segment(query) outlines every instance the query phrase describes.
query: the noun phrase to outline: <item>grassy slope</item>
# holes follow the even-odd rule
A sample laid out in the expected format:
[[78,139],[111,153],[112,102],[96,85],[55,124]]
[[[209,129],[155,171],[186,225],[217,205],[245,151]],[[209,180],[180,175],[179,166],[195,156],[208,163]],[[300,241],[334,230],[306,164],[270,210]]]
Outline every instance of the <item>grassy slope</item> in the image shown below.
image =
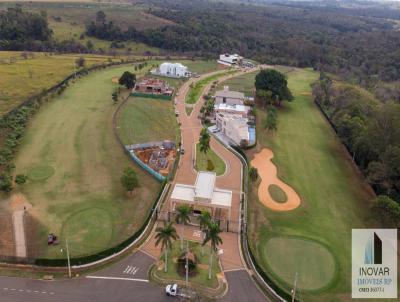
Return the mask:
[[[19,104],[30,96],[40,93],[44,89],[48,88],[54,85],[70,74],[74,72],[75,60],[81,56],[85,58],[86,62],[86,66],[90,66],[98,64],[107,63],[109,60],[120,61],[120,59],[113,59],[107,56],[91,55],[50,55],[43,53],[34,53],[34,58],[24,59],[21,56],[21,52],[0,52],[0,72],[1,76],[0,87],[0,115],[4,114]],[[9,63],[11,58],[16,63]]]
[[224,161],[211,149],[209,149],[205,156],[204,153],[200,151],[200,144],[196,144],[196,162],[195,169],[198,171],[208,171],[207,168],[207,160],[211,160],[214,165],[214,169],[212,171],[216,173],[217,175],[221,175],[225,173],[226,169],[226,166]]
[[[330,127],[311,99],[310,94],[310,83],[316,79],[316,73],[308,70],[297,70],[289,74],[289,85],[296,98],[294,102],[285,106],[278,114],[279,122],[277,134],[271,135],[263,131],[258,131],[258,148],[265,146],[269,147],[275,152],[274,162],[278,168],[279,176],[293,187],[302,197],[302,206],[294,211],[281,213],[270,211],[258,202],[255,196],[255,187],[250,194],[250,201],[249,205],[250,217],[249,230],[253,249],[259,257],[262,253],[268,238],[275,235],[296,235],[314,239],[323,243],[330,249],[339,264],[338,277],[327,291],[309,294],[305,292],[300,292],[300,296],[307,301],[335,301],[349,298],[350,288],[351,250],[351,228],[361,228],[367,226],[368,209],[371,196],[366,190],[358,175],[354,170],[343,147]],[[265,114],[260,108],[257,113],[258,123],[258,128],[262,129],[261,124],[265,118]],[[258,260],[262,266],[267,267],[261,256]]]
[[[111,117],[115,108],[111,100],[112,83],[110,79],[133,67],[124,66],[100,71],[83,78],[65,91],[61,96],[44,106],[33,119],[25,137],[16,161],[17,173],[25,173],[39,164],[52,166],[55,170],[55,174],[44,181],[39,182],[29,181],[22,190],[33,207],[30,212],[36,221],[32,223],[36,229],[29,228],[30,248],[31,256],[54,257],[63,257],[59,248],[48,248],[45,242],[48,232],[53,232],[59,235],[62,240],[69,237],[72,256],[94,252],[115,244],[125,239],[141,226],[161,185],[132,163],[118,144],[113,134]],[[139,176],[140,188],[134,192],[133,197],[128,197],[120,183],[120,177],[123,169],[129,165],[133,166]]]
[[124,144],[129,144],[142,143],[150,141],[168,140],[179,141],[179,132],[176,119],[174,113],[173,103],[170,101],[156,99],[135,97],[130,97],[128,101],[124,104],[124,108],[120,112],[118,116],[118,131]]

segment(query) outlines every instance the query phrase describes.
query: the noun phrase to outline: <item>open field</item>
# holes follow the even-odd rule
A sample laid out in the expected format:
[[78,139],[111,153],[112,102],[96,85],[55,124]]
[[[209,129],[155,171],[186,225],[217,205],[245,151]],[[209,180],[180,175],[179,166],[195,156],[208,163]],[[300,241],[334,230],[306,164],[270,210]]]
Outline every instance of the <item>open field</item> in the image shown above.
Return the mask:
[[[317,78],[318,74],[306,69],[295,69],[288,73],[289,85],[295,97],[295,101],[278,110],[279,129],[273,134],[263,130],[262,124],[266,116],[262,108],[257,109],[258,144],[255,150],[247,151],[250,161],[255,153],[266,147],[271,148],[275,155],[273,161],[277,168],[279,177],[297,191],[301,198],[300,208],[286,212],[277,212],[270,210],[258,201],[257,194],[258,180],[249,190],[249,240],[251,248],[259,263],[276,283],[289,291],[298,271],[298,297],[306,301],[349,301],[351,286],[351,229],[368,227],[374,224],[370,221],[369,202],[373,197],[354,168],[345,150],[329,125],[312,101],[310,94],[310,84]],[[246,80],[251,82],[255,78]]]
[[[211,149],[210,148],[206,154],[200,151],[200,143],[196,144],[196,160],[195,169],[198,171],[212,171],[216,173],[218,175],[216,176],[221,175],[225,173],[226,169],[226,165],[224,161]],[[210,170],[207,169],[208,165],[207,164],[208,161],[211,161],[214,167],[214,169]]]
[[130,144],[143,143],[151,141],[170,140],[177,142],[180,141],[178,125],[176,120],[172,101],[148,98],[136,97],[131,96],[121,109],[117,118],[117,130],[124,144]]
[[[189,283],[199,284],[203,286],[214,288],[218,286],[217,274],[221,271],[217,260],[217,256],[218,255],[214,254],[212,273],[212,277],[209,281],[208,276],[208,271],[210,255],[210,249],[208,245],[204,247],[204,254],[202,257],[201,248],[201,244],[197,242],[189,241],[189,250],[193,252],[196,256],[198,261],[197,269],[197,273],[195,276],[189,277]],[[176,261],[184,252],[180,248],[180,239],[179,239],[172,244],[172,249],[169,253],[168,258],[168,270],[166,274],[163,267],[156,271],[156,275],[164,279],[175,280],[180,280],[184,281],[185,277],[178,274],[176,267],[177,265]],[[163,254],[160,258],[160,260],[164,260],[165,258]],[[184,244],[185,248],[186,248],[186,243]]]
[[[85,45],[90,40],[93,44],[95,50],[101,49],[106,52],[110,50],[111,42],[85,36],[85,23],[95,20],[96,12],[100,10],[104,11],[108,20],[119,26],[124,30],[133,25],[136,29],[141,30],[149,28],[155,28],[166,25],[173,24],[172,22],[146,13],[143,7],[136,5],[134,6],[128,3],[98,3],[86,1],[88,3],[78,3],[81,1],[72,2],[50,1],[43,3],[38,2],[34,3],[20,3],[23,9],[32,11],[39,14],[42,11],[46,11],[48,18],[50,28],[53,30],[55,39],[60,41],[70,39],[74,39]],[[124,42],[124,47],[114,50],[118,52],[126,52],[127,50],[141,54],[147,51],[154,53],[158,53],[158,48],[149,47],[141,43],[131,42]],[[15,5],[11,3],[0,3],[0,8]]]
[[[46,243],[47,234],[53,232],[63,241],[68,238],[71,256],[84,255],[102,250],[120,242],[135,232],[143,223],[156,197],[161,185],[150,176],[133,164],[117,142],[112,129],[112,114],[116,108],[111,99],[111,93],[114,85],[111,81],[112,77],[121,75],[125,70],[134,70],[131,65],[110,68],[93,73],[79,80],[64,91],[62,95],[44,105],[31,121],[16,159],[16,173],[26,173],[30,178],[21,190],[32,207],[29,211],[28,232],[28,252],[31,257],[47,257],[52,258],[65,257],[60,251],[59,247],[48,247]],[[120,182],[123,169],[128,166],[133,166],[138,176],[140,186],[131,196],[126,193]]]
[[120,58],[113,58],[109,56],[91,55],[52,55],[45,53],[36,53],[28,54],[33,56],[26,59],[21,56],[22,52],[0,52],[0,72],[1,76],[0,87],[0,115],[2,115],[16,106],[29,97],[39,93],[44,89],[48,88],[56,84],[70,74],[74,72],[75,61],[77,58],[84,57],[86,62],[85,65],[87,67],[104,63],[111,61],[120,61]]
[[254,86],[254,79],[257,72],[254,73],[241,75],[237,77],[234,77],[217,85],[217,90],[222,90],[224,86],[229,86],[229,89],[233,91],[238,91],[242,92],[247,96],[253,96]]

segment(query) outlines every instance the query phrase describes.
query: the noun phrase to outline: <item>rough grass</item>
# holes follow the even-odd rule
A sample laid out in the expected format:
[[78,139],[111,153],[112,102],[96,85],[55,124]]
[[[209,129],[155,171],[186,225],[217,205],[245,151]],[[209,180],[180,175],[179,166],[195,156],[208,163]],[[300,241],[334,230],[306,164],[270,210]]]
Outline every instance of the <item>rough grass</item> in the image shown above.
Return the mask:
[[272,184],[268,186],[268,190],[273,200],[277,202],[283,203],[287,201],[287,196],[285,192],[279,186]]
[[195,169],[198,171],[209,171],[207,168],[207,161],[209,160],[213,163],[214,167],[214,169],[210,171],[217,173],[215,174],[220,175],[221,175],[225,173],[226,169],[226,166],[224,161],[211,149],[210,148],[206,154],[200,151],[200,143],[196,144],[196,158]]
[[[114,86],[110,80],[115,76],[120,76],[124,71],[133,69],[131,65],[106,69],[93,73],[81,79],[65,90],[63,94],[42,107],[32,120],[29,126],[16,159],[16,173],[26,173],[35,167],[44,165],[54,167],[54,175],[41,181],[27,181],[22,190],[28,200],[33,206],[29,211],[35,230],[29,238],[29,254],[34,257],[48,257],[52,258],[65,257],[57,247],[48,247],[46,243],[47,234],[52,232],[58,235],[62,244],[68,238],[72,256],[84,255],[99,251],[121,242],[136,231],[143,223],[156,197],[161,185],[149,175],[133,164],[117,142],[112,129],[112,115],[115,109],[110,96]],[[123,169],[131,165],[137,173],[140,185],[134,192],[132,197],[127,194],[120,183],[120,179]]]
[[[257,130],[258,148],[265,146],[271,148],[275,155],[274,162],[278,168],[280,178],[294,188],[302,198],[302,204],[298,209],[288,212],[274,212],[264,207],[257,199],[256,186],[252,186],[249,196],[249,231],[251,247],[262,266],[268,271],[262,260],[263,253],[268,253],[264,244],[273,236],[298,236],[314,239],[324,244],[335,257],[338,264],[338,276],[330,286],[317,293],[300,292],[298,296],[306,301],[335,301],[350,300],[351,282],[351,229],[371,226],[369,207],[371,195],[355,170],[346,152],[337,137],[312,100],[310,94],[311,90],[310,85],[317,78],[318,74],[307,69],[288,69],[289,85],[295,97],[295,101],[278,110],[279,126],[275,134]],[[257,111],[257,128],[263,129],[262,124],[267,114],[260,107]],[[312,257],[306,257],[311,265],[325,265]],[[288,285],[278,282],[281,286],[289,290]],[[300,275],[308,273],[305,271],[299,271]],[[248,154],[251,159],[251,150]]]
[[172,101],[148,98],[134,97],[131,96],[126,103],[118,115],[117,122],[118,132],[124,144],[131,144],[142,143],[151,141],[170,140],[177,142],[180,141],[178,125],[175,117],[173,104]]
[[247,96],[253,96],[254,88],[255,77],[257,73],[257,72],[254,73],[246,74],[235,77],[232,78],[217,85],[217,90],[222,90],[224,86],[229,86],[229,89],[233,91],[238,91],[242,92]]
[[[202,257],[201,250],[201,245],[197,242],[189,241],[189,250],[193,252],[197,257],[198,261],[197,270],[197,275],[188,278],[190,283],[197,284],[208,287],[215,288],[218,286],[217,274],[221,272],[220,269],[216,253],[214,255],[212,271],[212,277],[209,281],[208,276],[208,268],[210,256],[210,250],[209,246],[204,246],[204,254]],[[172,248],[168,255],[168,269],[167,273],[164,272],[164,268],[156,271],[156,275],[164,279],[173,280],[185,280],[185,277],[180,276],[177,272],[176,263],[177,258],[181,256],[183,252],[180,248],[180,239],[179,239],[173,243]],[[163,261],[165,259],[164,254],[159,259]]]
[[75,60],[80,57],[84,57],[86,61],[86,66],[90,66],[109,62],[110,61],[120,61],[120,59],[115,59],[109,56],[91,55],[52,55],[45,53],[33,53],[33,58],[24,59],[21,52],[0,52],[0,72],[1,76],[0,87],[0,115],[4,114],[31,96],[39,93],[43,90],[52,86],[58,83],[68,75],[74,73]]

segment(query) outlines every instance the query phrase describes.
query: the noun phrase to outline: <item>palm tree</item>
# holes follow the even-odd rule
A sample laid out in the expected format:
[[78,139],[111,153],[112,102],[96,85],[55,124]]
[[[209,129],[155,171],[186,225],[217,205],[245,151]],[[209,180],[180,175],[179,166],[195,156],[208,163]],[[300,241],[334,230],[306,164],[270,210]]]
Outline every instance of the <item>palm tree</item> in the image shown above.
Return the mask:
[[219,227],[219,225],[215,222],[211,222],[208,226],[208,227],[206,231],[206,235],[204,239],[202,244],[203,246],[209,242],[210,242],[210,256],[209,273],[208,278],[211,279],[212,266],[213,260],[213,255],[215,251],[216,251],[219,244],[222,244],[222,240],[219,235],[222,231]]
[[[201,130],[199,142],[200,146],[200,152],[202,152],[206,155],[207,153],[210,148],[210,136],[206,128],[204,128]],[[204,159],[206,159],[206,156],[205,157],[204,155]]]
[[157,227],[156,230],[156,237],[155,235],[156,243],[155,241],[156,248],[161,242],[161,251],[164,251],[165,259],[165,272],[167,272],[167,264],[168,250],[170,250],[172,245],[172,241],[178,239],[179,237],[176,232],[176,228],[172,226],[172,222],[168,223],[167,224],[164,220],[164,226],[162,227]]
[[184,205],[181,205],[176,208],[177,212],[177,215],[175,219],[176,221],[176,223],[181,224],[181,250],[183,250],[183,245],[184,229],[184,225],[185,225],[189,223],[190,219],[191,208],[187,205],[183,204]]
[[[210,212],[206,211],[204,213],[203,211],[199,217],[198,217],[200,229],[205,234],[208,227],[211,222],[211,216]],[[202,245],[201,250],[201,254],[204,255],[204,245]]]

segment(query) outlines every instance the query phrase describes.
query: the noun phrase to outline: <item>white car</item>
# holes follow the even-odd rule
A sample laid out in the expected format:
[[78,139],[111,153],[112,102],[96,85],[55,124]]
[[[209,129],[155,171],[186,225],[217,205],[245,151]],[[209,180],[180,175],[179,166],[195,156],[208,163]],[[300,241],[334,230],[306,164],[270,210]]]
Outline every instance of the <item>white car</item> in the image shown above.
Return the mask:
[[170,284],[166,286],[165,290],[167,295],[170,296],[177,296],[178,291],[178,287],[177,284]]

